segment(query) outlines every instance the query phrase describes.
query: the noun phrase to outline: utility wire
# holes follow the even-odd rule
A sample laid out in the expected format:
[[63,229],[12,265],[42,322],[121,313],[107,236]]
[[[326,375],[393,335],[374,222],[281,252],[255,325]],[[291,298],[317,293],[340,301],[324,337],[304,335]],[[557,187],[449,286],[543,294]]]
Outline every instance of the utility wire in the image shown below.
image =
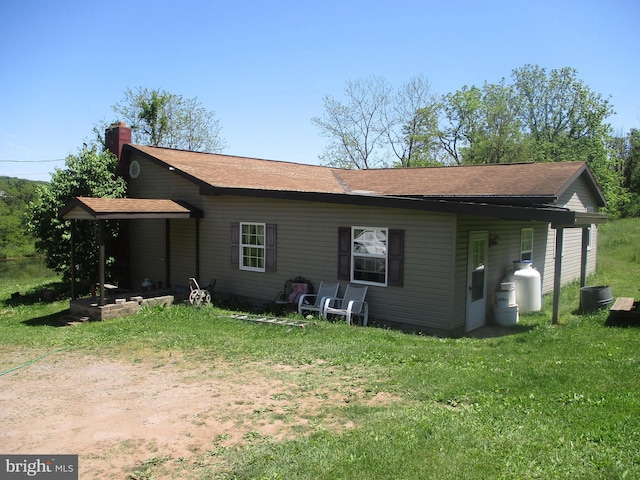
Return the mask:
[[64,159],[56,159],[54,160],[0,160],[0,163],[44,163],[61,162],[66,160]]

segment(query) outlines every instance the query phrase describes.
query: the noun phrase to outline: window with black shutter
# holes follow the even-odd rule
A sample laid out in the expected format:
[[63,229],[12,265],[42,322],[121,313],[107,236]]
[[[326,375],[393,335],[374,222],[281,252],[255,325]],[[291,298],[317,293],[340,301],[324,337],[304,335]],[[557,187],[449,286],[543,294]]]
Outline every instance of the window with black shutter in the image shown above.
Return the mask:
[[338,279],[358,283],[387,286],[403,286],[404,250],[404,230],[373,227],[338,227]]

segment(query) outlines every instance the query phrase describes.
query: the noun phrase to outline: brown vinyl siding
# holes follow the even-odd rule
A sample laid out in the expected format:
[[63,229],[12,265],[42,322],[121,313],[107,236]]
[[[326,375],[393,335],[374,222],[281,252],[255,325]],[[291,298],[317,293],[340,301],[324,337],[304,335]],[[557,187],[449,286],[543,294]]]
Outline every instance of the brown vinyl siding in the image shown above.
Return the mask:
[[[271,303],[286,281],[299,275],[311,280],[317,289],[320,281],[336,281],[338,277],[338,231],[340,227],[376,227],[403,230],[404,272],[401,286],[369,286],[367,297],[370,307],[370,322],[411,325],[416,330],[457,334],[464,332],[466,320],[468,238],[471,231],[488,231],[490,243],[487,270],[487,323],[495,302],[495,292],[515,260],[520,258],[521,228],[534,228],[533,264],[541,273],[545,293],[553,283],[553,259],[554,233],[547,224],[404,209],[323,203],[311,201],[226,195],[201,196],[200,185],[134,152],[131,157],[141,164],[140,176],[130,181],[128,196],[135,198],[161,198],[188,202],[204,211],[200,223],[200,243],[199,282],[204,285],[216,278],[216,294],[221,297],[237,296],[261,305]],[[145,277],[165,284],[168,260],[173,285],[188,286],[188,278],[196,274],[196,219],[170,220],[170,258],[166,260],[166,220],[131,220],[131,262],[133,283],[139,285]],[[258,272],[241,270],[231,264],[231,224],[237,222],[273,224],[277,228],[276,271]],[[563,282],[580,276],[581,229],[566,230],[565,257],[563,264]],[[584,179],[580,177],[561,197],[559,204],[583,212],[596,202]],[[594,271],[598,232],[594,226],[588,269]],[[340,294],[348,283],[342,280]]]
[[[201,226],[201,277],[217,279],[216,291],[224,295],[235,295],[252,298],[265,303],[272,301],[287,280],[300,275],[312,281],[316,288],[322,280],[335,282],[338,272],[338,228],[342,226],[367,226],[403,229],[405,256],[404,273],[404,287],[387,287],[369,286],[367,298],[370,304],[370,315],[373,320],[397,322],[446,329],[451,315],[451,270],[453,263],[454,224],[452,216],[367,207],[327,206],[319,203],[263,199],[259,202],[247,197],[211,197],[205,208],[205,217],[209,220]],[[272,223],[277,225],[277,271],[272,273],[244,271],[230,266],[230,224],[237,221],[248,222]],[[207,214],[209,204],[215,208],[215,213]],[[343,281],[340,293],[344,291],[347,282]]]
[[138,178],[129,180],[128,196],[134,198],[161,198],[186,201],[198,208],[202,209],[203,200],[207,197],[202,197],[199,193],[199,187],[174,172],[155,163],[140,155],[134,155],[131,160],[137,160],[140,165],[140,173]]
[[[170,284],[184,287],[188,286],[188,278],[195,275],[195,219],[170,220],[170,278],[166,279],[166,233],[165,220],[159,220],[138,220],[130,222],[132,281],[134,285],[140,285],[144,278],[149,278],[155,283]],[[203,200],[196,185],[140,155],[136,155],[131,158],[138,161],[140,165],[140,173],[137,179],[131,179],[129,183],[128,196],[136,198],[163,198],[186,201],[202,210]],[[207,284],[209,279],[201,275],[200,282]]]
[[488,231],[489,239],[487,274],[487,323],[490,323],[492,310],[495,305],[495,294],[504,278],[513,269],[513,261],[520,259],[521,247],[521,228],[533,228],[534,232],[532,265],[544,276],[543,264],[546,240],[547,225],[542,223],[509,221],[466,216],[459,216],[458,221],[458,235],[456,246],[455,296],[454,301],[455,309],[453,327],[459,329],[464,328],[466,316],[468,240],[470,232],[479,231]]
[[[196,221],[193,219],[170,220],[170,265],[171,285],[186,287],[189,285],[189,278],[196,277],[196,248],[195,229]],[[208,285],[209,279],[201,276],[196,280],[203,285]]]
[[166,285],[166,276],[165,257],[166,253],[165,242],[165,219],[138,219],[140,220],[130,221],[130,240],[132,284],[135,288],[140,286],[145,278],[149,278],[155,283],[161,282]]

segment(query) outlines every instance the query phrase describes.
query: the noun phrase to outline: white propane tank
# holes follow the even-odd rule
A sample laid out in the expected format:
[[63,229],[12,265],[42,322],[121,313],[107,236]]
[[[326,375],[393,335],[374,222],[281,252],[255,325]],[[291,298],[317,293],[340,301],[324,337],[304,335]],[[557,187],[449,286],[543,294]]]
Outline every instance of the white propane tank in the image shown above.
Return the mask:
[[541,310],[542,303],[541,284],[541,278],[540,274],[536,269],[532,267],[531,261],[513,261],[514,270],[505,277],[504,281],[515,283],[516,302],[521,313],[528,312],[536,312]]

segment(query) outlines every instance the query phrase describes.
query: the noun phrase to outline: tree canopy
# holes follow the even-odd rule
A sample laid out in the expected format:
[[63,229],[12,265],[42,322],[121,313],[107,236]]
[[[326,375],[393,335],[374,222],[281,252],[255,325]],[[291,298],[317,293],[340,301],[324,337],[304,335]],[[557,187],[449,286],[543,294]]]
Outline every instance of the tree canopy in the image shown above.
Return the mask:
[[634,128],[630,131],[625,139],[624,153],[622,162],[623,166],[623,177],[624,187],[628,189],[629,193],[629,198],[625,213],[631,216],[640,216],[640,130]]
[[[132,141],[139,144],[213,153],[222,151],[228,146],[221,135],[222,127],[214,112],[204,108],[197,98],[188,98],[159,89],[139,88],[133,90],[129,88],[124,93],[124,98],[112,107],[117,116],[117,121],[123,121],[132,128]],[[105,145],[103,136],[107,122],[102,122],[92,129],[100,144]]]
[[24,179],[8,177],[0,177],[0,258],[33,254],[33,245],[34,239],[25,227],[23,218],[30,203],[36,199],[38,194],[38,187],[45,185],[45,182],[33,181]]
[[[36,249],[45,255],[45,263],[47,267],[62,274],[65,281],[71,278],[70,254],[71,222],[58,218],[58,211],[72,198],[78,196],[116,198],[124,198],[126,191],[126,183],[124,179],[115,175],[117,160],[115,156],[107,151],[100,153],[92,149],[87,149],[66,157],[66,169],[57,169],[52,175],[50,184],[41,186],[39,190],[39,198],[31,203],[27,218],[29,230],[36,238]],[[75,261],[79,278],[88,281],[96,281],[98,276],[99,248],[96,222],[84,222],[83,228],[77,228],[74,233],[76,256]],[[106,226],[105,230],[107,241],[117,236],[117,222],[105,222]],[[113,279],[113,256],[108,256],[106,266],[106,274]]]
[[346,103],[325,95],[325,115],[311,120],[330,141],[324,154],[319,157],[325,164],[350,168],[371,168],[381,166],[458,165],[491,163],[586,161],[607,197],[609,214],[624,215],[630,202],[628,190],[632,182],[623,179],[623,172],[636,172],[632,156],[613,155],[610,147],[612,131],[606,119],[614,113],[610,100],[593,91],[579,78],[576,70],[570,67],[548,70],[536,65],[526,65],[512,71],[510,80],[505,79],[480,86],[464,86],[458,90],[438,97],[430,93],[428,82],[422,77],[415,77],[393,95],[393,89],[384,79],[376,77],[348,82],[345,91]]

